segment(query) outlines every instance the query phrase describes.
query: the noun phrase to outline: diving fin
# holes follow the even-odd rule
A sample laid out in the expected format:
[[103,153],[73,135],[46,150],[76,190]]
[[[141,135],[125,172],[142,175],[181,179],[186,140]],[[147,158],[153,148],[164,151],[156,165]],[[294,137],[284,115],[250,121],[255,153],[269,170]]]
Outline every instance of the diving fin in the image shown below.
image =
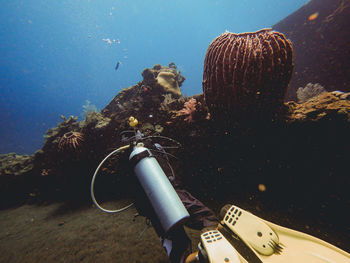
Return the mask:
[[[233,235],[238,237],[263,263],[279,263],[283,262],[294,263],[306,262],[311,263],[346,263],[350,262],[350,254],[322,240],[301,232],[277,225],[262,219],[234,205],[224,206],[225,215],[224,213],[221,223],[227,229],[231,230]],[[241,262],[248,262],[246,261],[241,258]],[[245,255],[239,255],[246,259]]]

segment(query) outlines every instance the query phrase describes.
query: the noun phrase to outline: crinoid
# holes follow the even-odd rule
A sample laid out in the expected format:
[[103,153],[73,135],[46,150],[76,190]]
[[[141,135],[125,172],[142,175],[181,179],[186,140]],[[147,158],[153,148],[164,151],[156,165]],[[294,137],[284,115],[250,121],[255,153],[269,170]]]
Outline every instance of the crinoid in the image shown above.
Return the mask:
[[66,133],[59,139],[58,146],[58,150],[62,152],[65,151],[80,151],[81,149],[82,144],[84,141],[84,136],[82,133],[73,131],[71,131]]

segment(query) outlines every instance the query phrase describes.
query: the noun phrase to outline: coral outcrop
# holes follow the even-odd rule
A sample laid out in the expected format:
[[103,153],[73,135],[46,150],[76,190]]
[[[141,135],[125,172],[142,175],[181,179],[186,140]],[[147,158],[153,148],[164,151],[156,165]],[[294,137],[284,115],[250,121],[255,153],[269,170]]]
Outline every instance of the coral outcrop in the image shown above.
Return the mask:
[[[283,33],[286,37],[292,41],[295,57],[295,69],[286,94],[285,101],[296,100],[296,92],[299,87],[303,87],[308,83],[321,83],[329,91],[340,90],[344,92],[350,92],[349,78],[350,72],[350,18],[350,0],[310,0],[299,9],[273,26],[273,29]],[[313,14],[317,14],[317,16],[312,17]]]
[[15,153],[10,153],[6,154],[0,154],[0,177],[9,176],[17,176],[25,174],[29,172],[33,169],[34,165],[33,164],[33,156],[29,155],[18,155]]
[[291,42],[281,33],[273,31],[269,29],[264,29],[256,32],[237,34],[227,32],[214,39],[207,49],[204,62],[203,85],[203,90],[206,102],[212,114],[216,115],[224,113],[243,118],[256,117],[256,115],[266,115],[267,117],[278,110],[282,104],[288,83],[291,77],[293,66],[293,51]]
[[[65,118],[55,127],[47,131],[45,144],[35,155],[27,158],[23,165],[18,165],[15,157],[1,158],[0,199],[8,204],[12,199],[21,200],[43,200],[60,197],[69,201],[85,198],[90,201],[89,190],[92,176],[98,164],[108,153],[128,143],[127,138],[135,135],[134,127],[146,136],[161,135],[162,138],[149,138],[152,142],[161,144],[169,154],[169,160],[176,175],[188,190],[203,201],[214,200],[218,204],[222,205],[233,200],[246,206],[253,212],[265,212],[267,216],[272,216],[272,210],[279,222],[294,225],[297,215],[305,217],[314,223],[315,218],[330,227],[325,232],[311,233],[323,239],[318,233],[326,233],[335,237],[327,241],[342,246],[348,244],[350,239],[341,233],[346,233],[348,222],[345,217],[337,217],[333,215],[348,208],[350,178],[348,174],[348,165],[350,161],[350,93],[336,92],[325,92],[300,103],[291,101],[283,104],[284,109],[278,122],[268,119],[262,121],[236,122],[233,129],[220,120],[211,116],[211,111],[204,101],[204,94],[183,98],[167,92],[158,84],[157,77],[160,72],[172,72],[179,87],[183,78],[172,65],[168,67],[157,65],[143,71],[143,81],[120,92],[116,96],[101,112],[89,112],[83,121],[78,121],[76,117]],[[101,168],[95,192],[99,198],[119,198],[124,195],[132,195],[135,190],[135,183],[132,179],[127,152],[107,160]],[[84,134],[84,147],[81,152],[69,151],[58,151],[59,140],[64,134],[72,131]],[[170,141],[163,140],[166,136],[181,143],[182,148],[173,149]],[[134,116],[139,124],[132,128],[128,125],[130,116]],[[250,98],[256,103],[256,97],[247,96],[241,102]],[[174,154],[179,159],[171,158]],[[243,79],[244,75],[236,73]],[[282,218],[289,219],[282,222]],[[253,77],[252,82],[257,83]]]
[[12,204],[18,203],[28,199],[30,192],[33,188],[33,184],[27,180],[32,177],[35,168],[34,157],[33,155],[18,155],[15,153],[9,153],[7,154],[0,154],[0,208],[6,207]]
[[[174,63],[170,63],[168,67],[157,64],[152,68],[147,68],[142,71],[143,80],[137,84],[123,90],[101,111],[104,116],[112,118],[119,114],[126,115],[127,110],[130,114],[129,116],[134,115],[131,113],[144,114],[146,115],[144,116],[157,114],[161,105],[165,100],[172,101],[181,97],[181,93],[180,88],[185,78],[177,68]],[[147,111],[140,111],[140,109],[144,109]],[[138,119],[142,119],[138,114]]]
[[286,103],[291,109],[288,119],[293,122],[313,122],[329,120],[338,120],[346,122],[350,122],[350,93],[346,93],[337,91],[331,92],[323,92],[300,104],[293,102],[288,102]]

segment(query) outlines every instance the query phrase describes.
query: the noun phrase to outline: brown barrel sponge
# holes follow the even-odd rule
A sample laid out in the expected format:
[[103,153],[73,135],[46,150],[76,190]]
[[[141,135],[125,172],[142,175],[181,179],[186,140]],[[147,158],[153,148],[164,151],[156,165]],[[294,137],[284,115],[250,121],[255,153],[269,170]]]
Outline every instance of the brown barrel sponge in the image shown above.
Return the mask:
[[292,43],[281,33],[273,31],[270,29],[264,29],[256,32],[243,33],[237,34],[226,32],[222,34],[212,41],[207,50],[204,62],[203,85],[203,90],[206,103],[212,115],[216,116],[220,114],[232,116],[239,118],[255,117],[263,115],[268,117],[279,109],[282,104],[287,87],[290,80],[293,68],[293,52]]

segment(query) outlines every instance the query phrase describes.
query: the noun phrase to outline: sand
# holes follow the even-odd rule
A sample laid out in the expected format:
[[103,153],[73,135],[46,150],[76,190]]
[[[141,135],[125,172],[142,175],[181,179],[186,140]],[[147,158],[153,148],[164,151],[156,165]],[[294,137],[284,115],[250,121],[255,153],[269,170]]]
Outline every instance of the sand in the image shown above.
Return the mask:
[[[133,207],[122,213],[116,214],[107,214],[92,206],[68,205],[61,203],[54,203],[46,205],[27,205],[0,211],[0,262],[9,262],[13,263],[20,262],[63,262],[67,263],[74,262],[155,262],[169,262],[165,252],[162,247],[157,236],[152,227],[148,228],[140,238],[140,234],[146,227],[145,218],[139,217],[133,222],[134,215],[137,211]],[[126,205],[126,201],[103,204],[112,209],[123,203]],[[198,236],[195,231],[190,231],[191,238]]]
[[[0,210],[0,263],[63,262],[67,263],[76,262],[92,262],[97,263],[101,262],[164,263],[169,261],[165,252],[162,247],[158,237],[152,227],[147,227],[145,217],[137,217],[134,221],[134,216],[138,211],[133,207],[119,214],[110,214],[102,212],[89,202],[52,202],[45,204],[26,204],[8,209]],[[257,200],[246,199],[243,204],[235,203],[249,211],[254,211],[263,218],[281,225],[313,235],[341,248],[348,252],[350,247],[349,240],[348,224],[343,222],[347,220],[340,213],[341,209],[329,207],[325,207],[326,211],[330,210],[332,217],[322,211],[309,211],[304,209],[287,207],[283,211],[280,206],[269,210],[261,203],[257,206]],[[106,209],[117,209],[129,204],[131,200],[121,200],[102,203]],[[197,248],[200,232],[185,228],[192,241],[193,248]],[[211,208],[220,207],[223,204],[211,204]]]

